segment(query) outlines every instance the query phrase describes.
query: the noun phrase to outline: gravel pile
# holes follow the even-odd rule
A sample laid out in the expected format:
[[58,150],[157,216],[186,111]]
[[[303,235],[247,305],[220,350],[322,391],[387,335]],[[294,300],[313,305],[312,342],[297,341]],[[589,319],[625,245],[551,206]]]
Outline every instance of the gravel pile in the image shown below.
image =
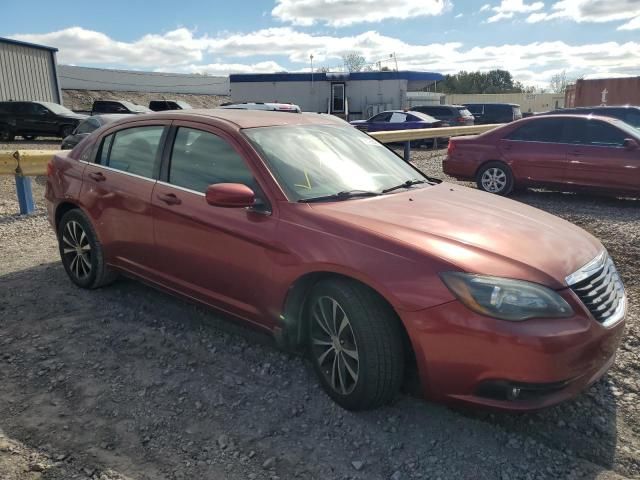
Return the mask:
[[[341,410],[318,388],[311,366],[303,359],[278,351],[269,337],[244,328],[217,314],[124,278],[109,288],[88,292],[72,286],[59,263],[55,238],[41,208],[34,217],[17,217],[13,180],[0,177],[0,360],[0,478],[7,479],[261,479],[555,479],[559,478],[592,479],[640,478],[640,283],[636,276],[640,266],[640,202],[538,191],[516,195],[513,199],[534,205],[573,221],[602,238],[624,277],[631,302],[627,332],[616,363],[607,376],[575,400],[538,413],[516,415],[451,409],[402,394],[394,405],[379,410],[356,414]],[[417,165],[432,176],[442,177],[437,154],[419,149],[413,157]],[[40,201],[44,187],[35,181],[34,192]]]

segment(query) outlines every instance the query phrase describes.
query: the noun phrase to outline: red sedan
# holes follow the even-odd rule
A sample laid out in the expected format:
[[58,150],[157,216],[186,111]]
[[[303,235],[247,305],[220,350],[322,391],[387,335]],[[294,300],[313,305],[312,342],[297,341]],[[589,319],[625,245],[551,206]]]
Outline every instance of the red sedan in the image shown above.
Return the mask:
[[530,117],[495,129],[481,135],[470,137],[460,137],[450,140],[447,158],[443,163],[443,169],[446,174],[462,180],[475,180],[479,188],[491,193],[507,195],[516,187],[541,186],[564,190],[586,190],[603,193],[635,196],[640,195],[640,131],[619,120],[606,117],[571,115],[555,115]]
[[623,332],[626,303],[625,291],[610,257],[597,239],[566,221],[516,202],[428,178],[384,146],[335,117],[314,114],[284,115],[278,113],[234,110],[195,110],[158,113],[123,120],[94,132],[69,153],[61,152],[50,162],[46,193],[49,217],[58,237],[62,263],[70,279],[79,287],[92,289],[109,284],[119,274],[135,277],[160,288],[210,306],[273,334],[284,347],[307,352],[325,390],[338,404],[349,409],[373,408],[393,400],[409,368],[417,367],[425,396],[437,400],[458,401],[515,410],[540,408],[571,397],[602,376],[612,363]]

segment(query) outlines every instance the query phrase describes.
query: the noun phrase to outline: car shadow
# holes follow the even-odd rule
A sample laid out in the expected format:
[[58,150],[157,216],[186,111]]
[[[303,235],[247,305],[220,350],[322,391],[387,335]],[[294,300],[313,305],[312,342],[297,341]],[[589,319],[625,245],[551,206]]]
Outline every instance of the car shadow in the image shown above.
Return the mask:
[[[0,276],[4,291],[11,293],[0,305],[0,343],[5,364],[0,400],[0,427],[17,440],[33,445],[44,445],[50,453],[73,452],[73,461],[99,470],[106,465],[134,478],[162,478],[161,472],[178,471],[192,479],[220,475],[217,456],[233,461],[226,453],[204,455],[203,446],[218,451],[221,434],[245,453],[235,457],[238,462],[258,462],[258,469],[269,456],[277,456],[280,478],[363,478],[388,478],[397,467],[411,474],[445,478],[566,478],[578,471],[582,478],[595,478],[604,470],[614,469],[631,474],[616,463],[616,402],[606,378],[575,400],[538,413],[516,415],[449,408],[402,394],[394,405],[370,412],[354,413],[341,410],[318,389],[311,367],[300,358],[279,351],[270,337],[212,311],[165,294],[132,280],[122,279],[109,287],[91,291],[76,288],[66,277],[59,261]],[[361,457],[368,465],[361,476],[350,463]],[[223,478],[247,478],[242,472],[226,473]],[[252,450],[256,460],[244,458]]]

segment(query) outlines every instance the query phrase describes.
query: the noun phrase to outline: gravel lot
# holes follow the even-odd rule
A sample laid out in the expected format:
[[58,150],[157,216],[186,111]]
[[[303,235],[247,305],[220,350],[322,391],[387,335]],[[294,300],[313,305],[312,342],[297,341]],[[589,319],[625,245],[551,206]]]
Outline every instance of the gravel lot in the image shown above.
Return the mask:
[[[640,478],[640,280],[640,201],[534,191],[519,194],[513,198],[557,214],[596,234],[610,251],[625,281],[631,303],[626,336],[611,373],[575,400],[538,413],[517,415],[452,409],[403,394],[394,405],[372,412],[354,414],[337,408],[319,389],[310,366],[305,360],[277,351],[270,338],[240,326],[217,314],[124,278],[109,288],[89,292],[81,290],[68,281],[59,261],[55,239],[42,209],[42,181],[33,183],[39,211],[31,217],[18,217],[13,178],[0,177],[0,384],[0,479],[311,479],[443,479]],[[415,163],[428,174],[442,178],[438,154],[424,150],[414,152]],[[49,148],[40,142],[34,148]]]

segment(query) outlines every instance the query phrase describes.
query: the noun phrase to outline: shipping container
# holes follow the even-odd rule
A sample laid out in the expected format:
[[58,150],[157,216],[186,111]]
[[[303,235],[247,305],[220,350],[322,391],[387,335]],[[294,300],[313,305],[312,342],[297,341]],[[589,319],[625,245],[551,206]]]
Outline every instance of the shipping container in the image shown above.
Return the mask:
[[567,107],[604,106],[631,105],[640,105],[640,75],[639,77],[617,78],[598,79],[588,80],[582,79],[577,81],[575,85],[570,85],[565,94],[565,102]]

